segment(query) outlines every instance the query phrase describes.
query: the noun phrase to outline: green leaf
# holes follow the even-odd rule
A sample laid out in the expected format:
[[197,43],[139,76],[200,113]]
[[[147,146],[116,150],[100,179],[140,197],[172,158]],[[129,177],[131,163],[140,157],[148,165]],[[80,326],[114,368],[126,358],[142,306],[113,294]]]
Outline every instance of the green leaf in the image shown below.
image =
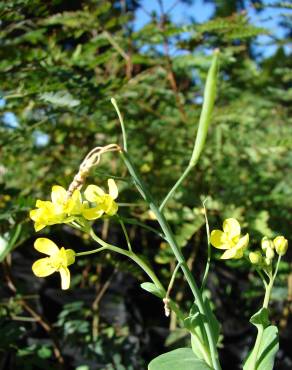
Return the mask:
[[6,233],[4,237],[0,236],[0,261],[1,263],[10,252],[12,250],[20,235],[22,227],[21,224],[17,224],[9,233],[6,238]]
[[[275,356],[279,348],[278,335],[278,330],[276,326],[271,325],[266,328],[263,333],[262,339],[259,350],[257,363],[256,370],[273,370],[274,364]],[[253,356],[251,351],[244,365],[243,370],[252,370],[253,368],[252,360]]]
[[79,105],[80,104],[80,100],[76,99],[74,99],[72,95],[69,93],[65,91],[60,91],[56,92],[44,93],[39,96],[41,100],[42,100],[58,107],[66,107],[71,108]]
[[160,298],[162,298],[166,295],[165,294],[164,290],[157,287],[156,286],[154,283],[149,282],[145,282],[140,285],[142,289],[143,289],[152,294]]
[[167,347],[173,346],[171,348],[176,347],[180,344],[177,343],[182,343],[182,341],[187,339],[188,337],[189,339],[189,331],[184,328],[179,328],[172,330],[170,333],[167,337],[164,344]]
[[266,308],[261,308],[260,310],[251,317],[250,322],[257,327],[259,326],[257,325],[263,325],[264,328],[266,328],[270,323],[268,316],[268,309]]
[[181,348],[161,355],[152,360],[148,366],[148,370],[210,370],[211,368],[203,361],[197,358],[194,354],[191,348]]
[[206,313],[209,319],[210,324],[214,337],[216,343],[218,343],[220,331],[220,325],[211,307],[210,301],[206,294],[206,292],[203,292],[203,298],[206,309]]
[[186,329],[190,331],[191,335],[191,339],[192,349],[195,354],[199,359],[203,359],[204,357],[204,343],[207,343],[207,340],[204,329],[204,317],[199,311],[195,303],[192,307],[191,311],[191,315],[184,320],[184,325]]

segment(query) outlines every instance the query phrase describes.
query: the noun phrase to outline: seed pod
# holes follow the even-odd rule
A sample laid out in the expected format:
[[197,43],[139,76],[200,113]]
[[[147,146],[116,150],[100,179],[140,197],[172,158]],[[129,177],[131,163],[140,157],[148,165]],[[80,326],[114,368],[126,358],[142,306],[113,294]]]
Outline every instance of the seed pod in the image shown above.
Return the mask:
[[200,117],[198,130],[197,132],[196,139],[192,155],[190,162],[191,165],[195,165],[197,162],[204,147],[207,135],[208,129],[210,123],[214,105],[216,96],[216,88],[218,76],[218,59],[219,51],[217,48],[214,52],[211,66],[208,72],[204,93],[204,98],[203,105]]

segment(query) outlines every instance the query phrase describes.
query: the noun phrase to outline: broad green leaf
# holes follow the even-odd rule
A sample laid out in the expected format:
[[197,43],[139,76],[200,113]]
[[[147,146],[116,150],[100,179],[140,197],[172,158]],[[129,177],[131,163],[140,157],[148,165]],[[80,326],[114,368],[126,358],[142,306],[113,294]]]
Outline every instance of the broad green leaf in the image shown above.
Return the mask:
[[178,344],[176,345],[174,344],[179,343],[187,338],[189,338],[189,331],[184,328],[179,328],[172,330],[170,333],[167,337],[164,344],[165,344],[166,347],[168,347],[172,346],[172,348],[178,346]]
[[270,323],[268,316],[268,309],[266,308],[261,308],[260,310],[251,317],[250,322],[254,325],[258,327],[259,325],[263,325],[264,328],[266,328]]
[[[262,339],[257,359],[257,363],[256,370],[273,370],[274,364],[274,360],[277,352],[279,348],[278,334],[278,330],[276,326],[271,325],[266,328],[263,333]],[[243,370],[252,370],[254,369],[252,361],[253,357],[251,351],[244,365]]]
[[181,348],[161,355],[152,360],[148,366],[148,370],[210,370],[211,368],[203,361],[197,358],[194,354],[191,348]]
[[200,314],[196,305],[197,304],[194,304],[191,310],[191,315],[184,320],[184,325],[186,329],[190,331],[191,335],[191,341],[192,349],[195,354],[199,359],[203,359],[204,357],[204,345],[207,341],[207,339],[204,330],[204,315]]
[[[207,343],[207,338],[205,334],[204,323],[207,319],[199,311],[195,302],[191,310],[191,315],[184,320],[184,325],[186,329],[190,331],[191,335],[191,340],[192,348],[194,352],[198,358],[202,359],[206,358],[205,347],[206,347],[205,343]],[[219,336],[220,330],[220,325],[211,308],[209,299],[204,291],[203,296],[207,315],[216,343],[218,343]]]
[[207,339],[204,333],[204,320],[205,320],[204,316],[200,313],[196,304],[195,302],[192,307],[190,312],[190,316],[185,319],[184,321],[184,325],[191,333],[196,335],[199,336],[200,340],[204,343]]
[[152,294],[160,298],[163,298],[165,296],[165,292],[161,289],[157,287],[156,286],[154,283],[149,282],[145,282],[140,285],[142,289],[143,289]]

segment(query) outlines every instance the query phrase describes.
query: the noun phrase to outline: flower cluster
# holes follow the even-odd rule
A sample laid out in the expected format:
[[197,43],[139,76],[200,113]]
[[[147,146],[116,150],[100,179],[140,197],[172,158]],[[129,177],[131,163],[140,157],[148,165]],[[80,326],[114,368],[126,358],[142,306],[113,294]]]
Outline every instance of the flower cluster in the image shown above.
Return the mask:
[[[233,218],[228,218],[223,223],[223,231],[219,230],[212,230],[210,238],[210,242],[215,248],[225,250],[220,259],[237,259],[242,258],[249,242],[249,234],[241,235],[241,228],[239,222]],[[279,256],[283,256],[286,252],[288,247],[288,240],[283,236],[277,236],[273,241],[264,236],[261,242],[261,250],[252,251],[249,254],[250,263],[259,265],[261,267],[266,267],[270,266],[276,252]]]
[[[95,185],[89,185],[82,195],[79,190],[75,190],[69,197],[68,192],[62,187],[58,185],[52,186],[51,201],[36,200],[36,209],[30,211],[30,218],[35,222],[34,226],[36,231],[42,230],[45,226],[63,223],[78,222],[82,218],[89,220],[94,220],[101,217],[104,213],[110,216],[115,215],[118,210],[118,206],[115,200],[118,196],[118,189],[113,179],[109,179],[108,182],[109,193],[105,193],[101,188]],[[38,238],[35,242],[34,246],[36,250],[47,255],[49,257],[42,258],[33,263],[32,269],[34,274],[39,277],[46,277],[56,272],[60,272],[62,289],[68,289],[70,285],[70,273],[68,266],[75,262],[75,252],[71,249],[60,248],[53,242],[46,238]]]
[[271,264],[276,252],[280,256],[284,256],[288,248],[288,240],[283,236],[278,236],[272,240],[271,240],[266,237],[263,238],[261,242],[261,250],[257,250],[249,253],[249,258],[251,263],[263,268],[268,268]]
[[114,180],[112,179],[108,179],[109,194],[105,193],[101,188],[95,185],[89,185],[84,192],[84,200],[79,190],[75,190],[71,196],[68,196],[67,192],[63,187],[56,185],[52,187],[51,197],[51,201],[47,201],[37,200],[36,205],[36,209],[30,211],[30,217],[35,223],[35,230],[38,231],[49,225],[64,223],[69,223],[81,217],[82,217],[88,220],[93,220],[101,217],[104,213],[111,216],[117,212],[118,206],[115,200],[118,195],[118,190]]
[[210,238],[210,243],[216,248],[221,249],[226,251],[221,255],[221,259],[238,259],[243,257],[244,250],[247,248],[249,241],[249,234],[245,234],[244,236],[241,236],[241,228],[239,223],[236,219],[232,218],[227,218],[223,223],[223,231],[219,230],[212,230]]

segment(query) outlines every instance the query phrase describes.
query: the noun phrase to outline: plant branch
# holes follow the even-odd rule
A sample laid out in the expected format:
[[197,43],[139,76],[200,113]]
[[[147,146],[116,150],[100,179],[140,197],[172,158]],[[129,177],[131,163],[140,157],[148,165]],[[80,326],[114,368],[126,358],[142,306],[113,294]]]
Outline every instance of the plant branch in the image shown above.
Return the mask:
[[168,242],[175,256],[183,271],[184,275],[195,298],[196,303],[201,314],[205,317],[204,324],[205,331],[207,336],[211,353],[213,365],[215,370],[221,369],[218,358],[217,350],[214,336],[210,326],[202,295],[186,262],[184,257],[166,220],[163,214],[156,205],[146,186],[133,165],[127,153],[120,150],[120,154],[132,177],[138,190],[149,206],[155,215]]
[[[131,259],[147,274],[158,289],[162,291],[166,294],[166,290],[165,289],[156,275],[149,265],[141,258],[136,254],[134,252],[122,249],[106,242],[97,236],[91,228],[90,235],[97,243],[101,245],[103,249],[106,249],[123,255]],[[182,321],[184,320],[184,316],[177,305],[171,299],[170,304],[171,309],[175,312],[179,319]],[[101,248],[98,249],[101,250]]]

